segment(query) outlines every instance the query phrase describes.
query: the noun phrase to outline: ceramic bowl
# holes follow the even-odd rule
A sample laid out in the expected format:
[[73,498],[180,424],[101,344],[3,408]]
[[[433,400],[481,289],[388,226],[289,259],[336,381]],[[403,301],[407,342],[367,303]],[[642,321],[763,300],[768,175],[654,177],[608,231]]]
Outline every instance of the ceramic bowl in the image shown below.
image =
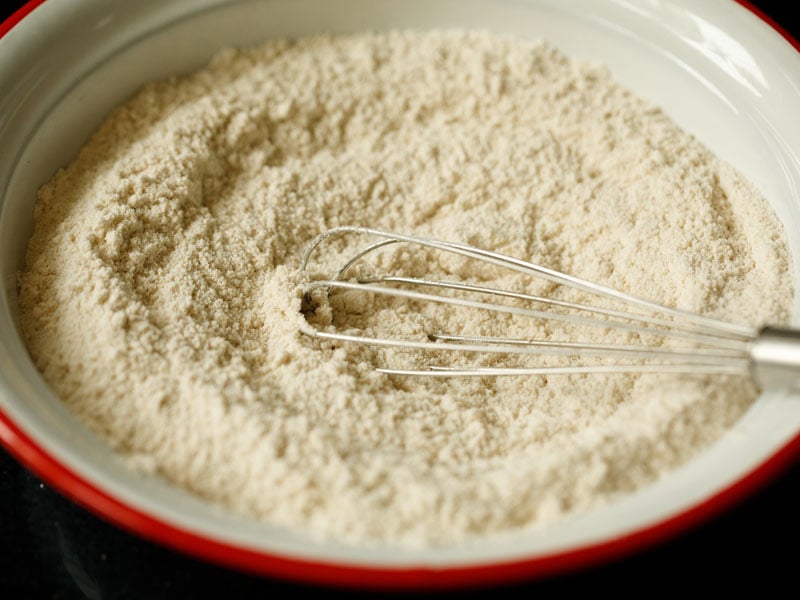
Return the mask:
[[[797,281],[800,264],[800,55],[791,43],[742,4],[731,1],[461,0],[85,0],[31,2],[0,31],[0,126],[0,440],[18,458],[55,487],[98,514],[139,535],[208,560],[246,570],[309,582],[388,588],[466,586],[512,580],[574,569],[652,544],[726,507],[793,457],[800,444],[800,397],[778,392],[764,393],[734,427],[707,451],[653,485],[620,500],[524,534],[485,539],[475,544],[412,549],[384,545],[364,547],[317,540],[300,531],[242,520],[156,479],[132,473],[70,414],[47,387],[28,356],[18,328],[16,278],[32,228],[32,208],[38,187],[71,159],[108,112],[148,81],[199,69],[219,48],[254,44],[274,36],[403,28],[485,29],[548,40],[573,57],[605,63],[618,81],[663,107],[676,122],[745,174],[768,198],[788,232]],[[800,302],[793,307],[797,325]]]

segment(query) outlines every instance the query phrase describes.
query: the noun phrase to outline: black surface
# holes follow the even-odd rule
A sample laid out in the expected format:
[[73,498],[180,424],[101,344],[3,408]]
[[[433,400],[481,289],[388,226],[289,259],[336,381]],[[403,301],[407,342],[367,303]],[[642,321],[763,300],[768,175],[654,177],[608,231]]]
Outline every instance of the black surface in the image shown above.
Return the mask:
[[[330,596],[353,595],[341,591],[316,589],[253,577],[199,562],[136,538],[102,521],[60,496],[0,450],[0,598],[126,598],[243,597],[308,593]],[[800,464],[796,464],[766,488],[723,515],[657,547],[601,567],[533,583],[471,592],[473,596],[516,594],[528,596],[660,597],[664,594],[697,597],[800,597],[797,574],[800,569]],[[800,37],[800,21],[788,12],[797,2],[754,2],[796,37]],[[5,18],[19,2],[10,2],[0,7],[0,18]]]

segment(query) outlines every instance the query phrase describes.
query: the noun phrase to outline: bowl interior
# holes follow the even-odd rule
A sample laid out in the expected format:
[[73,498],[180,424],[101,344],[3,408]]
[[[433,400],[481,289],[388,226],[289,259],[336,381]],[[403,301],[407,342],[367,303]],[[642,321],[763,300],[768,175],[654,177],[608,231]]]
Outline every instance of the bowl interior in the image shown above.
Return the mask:
[[[0,41],[0,274],[4,286],[0,295],[0,409],[42,448],[69,469],[130,506],[178,527],[238,546],[284,556],[363,566],[465,566],[550,555],[608,540],[668,519],[718,493],[763,463],[800,431],[800,401],[786,393],[764,393],[732,430],[701,456],[648,488],[603,507],[568,518],[552,526],[451,547],[404,550],[388,546],[356,547],[315,539],[298,531],[241,520],[160,481],[129,472],[60,405],[31,364],[16,325],[16,278],[32,228],[32,208],[38,187],[70,160],[111,109],[132,95],[144,82],[198,69],[221,47],[255,44],[269,37],[366,30],[452,28],[484,29],[550,41],[575,58],[606,64],[618,81],[664,108],[672,118],[755,183],[770,202],[787,229],[797,281],[800,271],[800,123],[795,114],[800,102],[800,57],[787,42],[736,3],[563,1],[559,0],[275,0],[255,1],[192,0],[120,2],[86,1],[44,3]],[[795,300],[794,315],[800,314],[800,300]]]

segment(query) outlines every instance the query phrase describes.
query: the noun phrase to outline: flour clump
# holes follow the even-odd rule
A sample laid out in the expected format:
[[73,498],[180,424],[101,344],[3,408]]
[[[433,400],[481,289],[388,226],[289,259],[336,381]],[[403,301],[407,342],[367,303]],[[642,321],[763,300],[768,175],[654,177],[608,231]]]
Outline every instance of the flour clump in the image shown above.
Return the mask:
[[[787,243],[780,224],[758,191],[655,107],[616,84],[604,69],[574,62],[546,44],[480,33],[394,32],[270,41],[259,48],[223,51],[195,75],[153,83],[111,114],[73,162],[42,187],[35,210],[36,226],[20,281],[21,322],[32,355],[47,381],[75,415],[135,468],[152,472],[236,513],[345,540],[437,545],[544,523],[644,486],[705,448],[742,415],[757,394],[751,383],[737,377],[611,375],[420,381],[375,373],[372,349],[328,344],[301,335],[300,259],[310,239],[332,226],[362,225],[467,243],[519,257],[684,309],[751,325],[787,322],[793,292]],[[419,324],[409,317],[358,302],[349,308],[378,333],[415,335]],[[451,315],[454,322],[504,334],[508,323]],[[468,278],[492,277],[456,264],[440,265]]]

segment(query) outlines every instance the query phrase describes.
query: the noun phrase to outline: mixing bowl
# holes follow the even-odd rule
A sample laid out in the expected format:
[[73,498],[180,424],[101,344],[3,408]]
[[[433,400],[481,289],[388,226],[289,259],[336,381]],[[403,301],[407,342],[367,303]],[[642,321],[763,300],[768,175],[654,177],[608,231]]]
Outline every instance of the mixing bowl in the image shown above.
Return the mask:
[[[549,40],[572,57],[606,63],[618,81],[663,107],[675,121],[744,173],[767,197],[788,231],[796,281],[800,272],[800,123],[800,56],[791,43],[741,4],[728,0],[698,3],[687,0],[640,1],[552,0],[161,0],[77,0],[62,2],[32,2],[0,29],[0,193],[0,368],[0,440],[14,455],[51,484],[87,508],[137,534],[205,559],[249,571],[311,582],[387,588],[468,586],[550,574],[618,556],[667,537],[726,507],[786,464],[800,447],[800,398],[779,392],[764,393],[739,422],[711,448],[655,484],[615,502],[518,535],[491,536],[474,543],[426,548],[404,548],[387,545],[356,546],[314,538],[302,532],[238,518],[156,478],[131,472],[63,407],[34,368],[18,331],[16,278],[33,225],[32,210],[37,188],[71,159],[112,107],[130,97],[144,82],[196,70],[220,47],[255,44],[269,37],[401,28],[484,29]],[[795,325],[800,324],[800,300],[794,300]]]

